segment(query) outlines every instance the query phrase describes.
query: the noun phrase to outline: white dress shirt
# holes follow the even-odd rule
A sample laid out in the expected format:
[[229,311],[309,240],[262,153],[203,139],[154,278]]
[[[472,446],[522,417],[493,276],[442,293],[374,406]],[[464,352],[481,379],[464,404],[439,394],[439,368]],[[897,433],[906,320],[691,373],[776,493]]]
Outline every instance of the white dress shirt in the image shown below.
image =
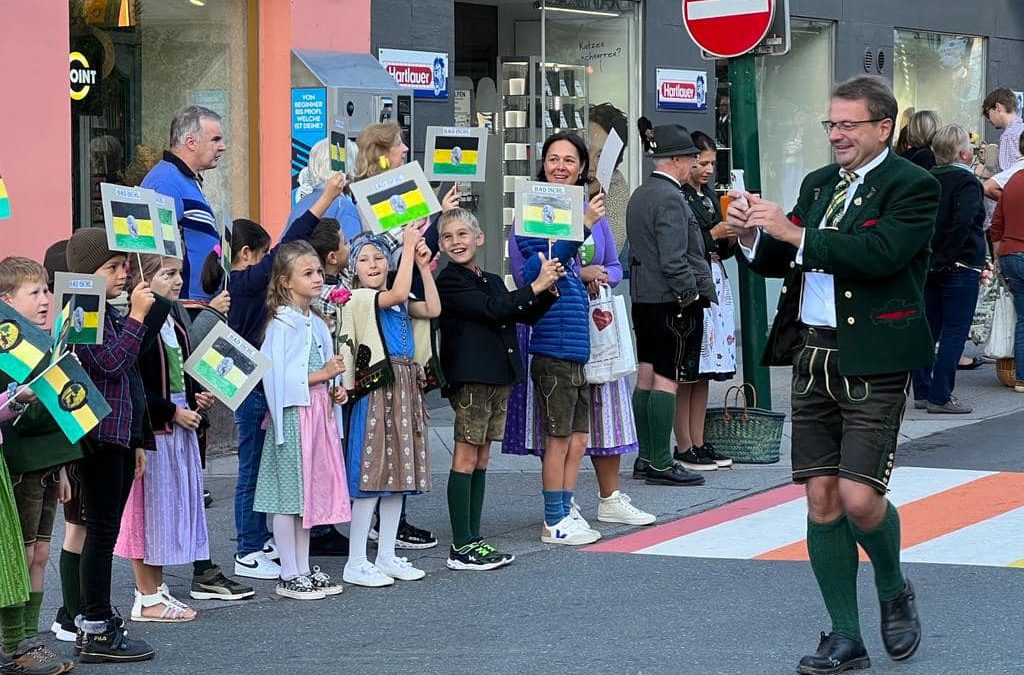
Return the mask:
[[[805,271],[803,275],[803,288],[800,317],[802,323],[813,326],[824,326],[833,328],[837,326],[833,275],[819,272]],[[890,152],[887,147],[872,160],[855,171],[857,177],[848,187],[842,213],[845,213],[857,190],[864,181],[867,174],[881,164]],[[748,249],[740,243],[741,250],[748,260],[753,260],[761,234],[758,230],[753,245]],[[804,236],[803,235],[795,257],[796,264],[803,264]],[[819,228],[824,225],[824,216],[819,224]]]

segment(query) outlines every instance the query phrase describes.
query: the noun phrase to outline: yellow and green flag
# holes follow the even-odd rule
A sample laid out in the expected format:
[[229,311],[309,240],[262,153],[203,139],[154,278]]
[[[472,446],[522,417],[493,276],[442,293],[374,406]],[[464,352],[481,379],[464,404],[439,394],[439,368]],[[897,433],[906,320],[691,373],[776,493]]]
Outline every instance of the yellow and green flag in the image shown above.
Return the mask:
[[70,296],[64,296],[71,307],[69,318],[67,343],[72,344],[96,344],[98,340],[100,299],[98,295],[82,294],[75,294]]
[[346,171],[346,138],[344,134],[332,130],[330,133],[330,165],[331,171],[340,172]]
[[410,222],[424,218],[430,215],[430,210],[421,192],[413,180],[408,180],[388,189],[369,195],[368,199],[373,211],[380,223],[382,231],[388,231],[402,226]]
[[24,382],[43,360],[51,347],[50,337],[45,332],[34,325],[5,303],[0,302],[0,369],[17,382]]
[[145,203],[139,203],[111,201],[110,205],[115,242],[120,250],[130,251],[149,252],[159,251],[154,231],[154,225],[151,219],[149,205]]
[[0,176],[0,219],[9,218],[11,213],[9,198],[7,188],[2,176]]
[[101,420],[111,413],[111,408],[105,399],[92,382],[73,354],[67,353],[31,382],[29,386],[50,413],[70,442],[74,443],[99,424]]
[[555,238],[568,238],[572,236],[572,210],[548,203],[528,203],[524,209],[524,220],[522,232],[527,233],[531,236]]
[[68,299],[65,303],[61,311],[55,319],[52,331],[53,339],[51,349],[50,365],[55,363],[62,354],[66,346],[71,327],[73,308],[73,299]]
[[157,209],[160,225],[161,237],[163,241],[163,254],[172,257],[181,257],[182,253],[178,248],[177,237],[176,233],[177,227],[175,219],[175,215],[172,210],[158,206]]
[[196,367],[196,372],[204,378],[209,386],[216,389],[226,398],[232,398],[245,382],[248,376],[255,368],[255,364],[226,340],[221,337],[213,341],[211,348],[201,358]]
[[436,136],[432,170],[434,174],[449,174],[454,176],[467,175],[474,175],[477,171],[479,138],[470,136]]

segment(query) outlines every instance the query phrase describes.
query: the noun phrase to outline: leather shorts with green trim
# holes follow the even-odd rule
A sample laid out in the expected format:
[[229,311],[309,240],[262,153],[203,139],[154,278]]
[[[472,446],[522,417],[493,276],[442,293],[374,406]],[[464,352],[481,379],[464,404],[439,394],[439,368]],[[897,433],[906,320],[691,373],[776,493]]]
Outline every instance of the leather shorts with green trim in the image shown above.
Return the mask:
[[885,494],[893,469],[899,430],[905,409],[910,373],[904,372],[864,376],[843,376],[840,372],[840,356],[835,328],[804,327],[805,342],[794,358],[792,388],[792,478],[799,483],[816,476],[837,476],[869,485],[881,494]]

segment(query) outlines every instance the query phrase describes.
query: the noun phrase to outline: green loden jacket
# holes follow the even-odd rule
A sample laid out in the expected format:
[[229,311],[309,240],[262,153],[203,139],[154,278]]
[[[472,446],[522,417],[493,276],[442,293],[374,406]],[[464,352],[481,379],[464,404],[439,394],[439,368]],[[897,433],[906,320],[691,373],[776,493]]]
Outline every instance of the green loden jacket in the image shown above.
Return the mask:
[[802,346],[800,315],[803,271],[833,274],[841,374],[859,376],[909,371],[931,364],[935,346],[926,319],[923,294],[940,191],[939,184],[928,172],[890,151],[881,164],[865,176],[837,229],[818,229],[839,178],[839,165],[833,164],[812,172],[803,181],[795,208],[789,216],[791,222],[806,228],[802,264],[796,263],[796,247],[762,235],[752,262],[737,256],[762,276],[785,278],[778,308],[762,361],[762,365],[791,365],[798,349]]

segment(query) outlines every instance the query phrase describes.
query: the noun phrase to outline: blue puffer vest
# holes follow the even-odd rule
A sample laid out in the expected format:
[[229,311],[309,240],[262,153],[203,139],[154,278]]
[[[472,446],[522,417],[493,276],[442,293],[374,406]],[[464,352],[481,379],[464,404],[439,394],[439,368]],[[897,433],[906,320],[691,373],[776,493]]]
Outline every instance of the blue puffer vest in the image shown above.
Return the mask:
[[[582,242],[558,240],[552,244],[551,255],[561,260],[567,271],[567,275],[558,281],[559,298],[532,328],[529,352],[532,354],[586,364],[590,357],[589,328],[588,324],[589,298],[580,277],[576,257]],[[537,254],[541,252],[547,255],[548,239],[515,236],[516,244],[525,261],[523,272],[523,283],[532,283],[539,273],[540,259]]]

